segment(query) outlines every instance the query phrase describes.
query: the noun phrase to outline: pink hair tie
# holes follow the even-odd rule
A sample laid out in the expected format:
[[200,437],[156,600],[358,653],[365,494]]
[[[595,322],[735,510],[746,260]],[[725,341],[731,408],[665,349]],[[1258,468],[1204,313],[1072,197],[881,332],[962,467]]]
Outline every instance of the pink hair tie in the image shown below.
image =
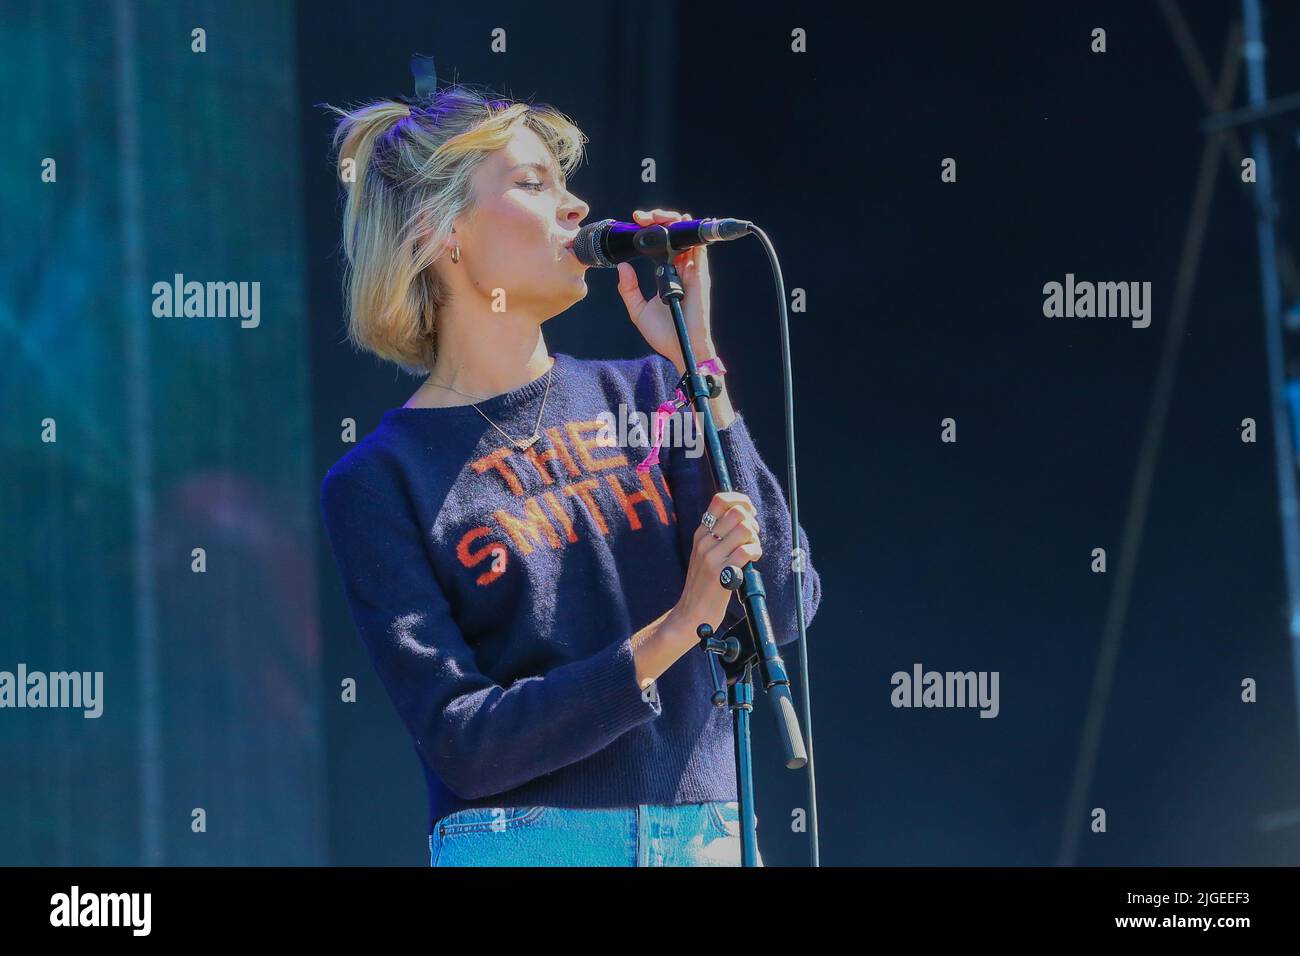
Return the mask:
[[[651,450],[643,460],[637,464],[635,470],[639,473],[648,472],[652,465],[660,463],[659,451],[661,446],[666,419],[682,407],[688,406],[690,402],[678,386],[675,399],[663,402],[656,409],[653,419],[653,442]],[[723,376],[727,371],[719,358],[716,357],[697,363],[697,371]]]
[[726,375],[726,369],[720,358],[714,357],[697,363],[697,370],[703,372],[711,373],[717,375]]
[[636,465],[636,472],[641,473],[648,472],[653,464],[660,464],[659,451],[663,437],[663,433],[667,418],[689,402],[679,387],[676,391],[676,400],[665,401],[658,406],[653,417],[653,442],[651,450],[643,460]]

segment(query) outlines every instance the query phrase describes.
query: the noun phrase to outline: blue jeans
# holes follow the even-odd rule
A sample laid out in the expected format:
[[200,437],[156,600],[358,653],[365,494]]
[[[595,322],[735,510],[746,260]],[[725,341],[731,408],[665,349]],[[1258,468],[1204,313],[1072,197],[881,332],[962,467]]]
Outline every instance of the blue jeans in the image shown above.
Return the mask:
[[438,819],[429,838],[430,866],[741,866],[740,815],[737,801],[695,804],[651,805],[606,809],[582,809],[541,806],[462,809]]

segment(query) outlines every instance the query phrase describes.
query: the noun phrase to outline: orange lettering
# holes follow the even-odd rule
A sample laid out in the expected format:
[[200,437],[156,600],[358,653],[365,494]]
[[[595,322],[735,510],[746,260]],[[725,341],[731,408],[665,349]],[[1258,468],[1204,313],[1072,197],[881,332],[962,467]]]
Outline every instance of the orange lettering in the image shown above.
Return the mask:
[[534,543],[540,544],[543,536],[553,549],[563,546],[560,539],[535,498],[529,498],[524,505],[524,518],[517,517],[503,510],[497,509],[494,513],[499,523],[510,535],[524,556],[532,552]]
[[588,510],[602,535],[608,534],[608,528],[599,507],[590,494],[591,489],[599,484],[598,479],[592,478],[563,487],[564,492],[572,496],[576,496],[580,498]]
[[590,431],[604,431],[607,427],[605,422],[598,419],[585,421],[566,423],[566,428],[571,441],[577,449],[578,455],[586,468],[590,472],[603,470],[628,464],[628,460],[623,453],[597,458],[590,453],[593,448],[608,447],[617,447],[616,439],[608,435],[603,439],[599,437],[590,438],[584,437],[583,433]]
[[[478,527],[467,532],[457,544],[456,553],[463,566],[471,568],[488,558],[493,558],[498,554],[504,556],[507,552],[499,542],[494,542],[489,546],[485,546],[476,550],[470,550],[470,545],[474,540],[490,533],[490,529],[486,527]],[[490,570],[478,576],[475,583],[481,586],[488,584],[504,574],[504,567],[500,570]]]
[[664,504],[649,473],[637,473],[643,490],[630,495],[625,492],[617,475],[607,475],[606,479],[623,509],[633,530],[640,529],[642,525],[634,505],[643,502],[650,502],[654,507],[661,523],[665,525],[670,523]]
[[537,446],[529,447],[524,453],[529,462],[535,467],[545,485],[554,484],[550,469],[542,467],[547,461],[558,460],[563,463],[568,474],[573,477],[578,477],[580,473],[560,435],[559,428],[549,427],[544,431],[553,447],[545,452],[537,452]]
[[503,478],[514,495],[524,494],[524,489],[513,469],[506,466],[505,461],[513,452],[511,448],[503,446],[495,451],[475,461],[471,462],[471,466],[477,473],[482,474],[494,468]]
[[572,521],[553,491],[546,491],[541,495],[561,525],[564,531],[568,542],[573,543],[578,541]]

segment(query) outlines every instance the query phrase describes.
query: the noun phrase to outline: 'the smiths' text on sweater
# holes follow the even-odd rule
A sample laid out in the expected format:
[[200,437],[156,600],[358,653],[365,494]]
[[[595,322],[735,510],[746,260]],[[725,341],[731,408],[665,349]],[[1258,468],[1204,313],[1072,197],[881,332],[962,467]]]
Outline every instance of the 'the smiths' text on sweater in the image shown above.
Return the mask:
[[[635,467],[648,449],[617,446],[603,427],[622,404],[649,417],[672,394],[679,376],[671,362],[656,354],[633,360],[583,360],[557,352],[539,440],[524,452],[512,445],[471,406],[392,409],[377,427],[332,467],[321,484],[322,515],[355,625],[422,761],[429,790],[430,821],[466,806],[604,807],[737,799],[730,713],[713,705],[705,652],[693,648],[657,680],[654,694],[644,695],[636,683],[630,636],[678,603],[694,534],[715,489],[706,454],[691,459],[683,447],[663,447],[659,464],[640,474]],[[797,639],[789,514],[782,490],[739,417],[719,433],[734,487],[756,505],[764,554],[758,564],[778,645]],[[547,375],[477,405],[508,434],[521,438],[531,435],[546,386]],[[820,601],[821,586],[802,527],[805,622],[811,622]],[[745,613],[734,597],[725,625]]]

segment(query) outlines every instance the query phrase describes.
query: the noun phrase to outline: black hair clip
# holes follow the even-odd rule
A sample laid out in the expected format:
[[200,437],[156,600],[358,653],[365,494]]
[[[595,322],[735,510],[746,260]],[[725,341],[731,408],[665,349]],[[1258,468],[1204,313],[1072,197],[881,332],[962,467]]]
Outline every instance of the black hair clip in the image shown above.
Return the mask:
[[412,115],[426,115],[432,106],[437,90],[437,76],[433,57],[414,54],[410,60],[410,67],[414,82],[415,94],[396,97],[410,108]]
[[434,59],[432,56],[426,56],[415,54],[410,58],[410,68],[414,79],[415,99],[420,102],[433,97],[436,93],[437,85],[437,77]]

